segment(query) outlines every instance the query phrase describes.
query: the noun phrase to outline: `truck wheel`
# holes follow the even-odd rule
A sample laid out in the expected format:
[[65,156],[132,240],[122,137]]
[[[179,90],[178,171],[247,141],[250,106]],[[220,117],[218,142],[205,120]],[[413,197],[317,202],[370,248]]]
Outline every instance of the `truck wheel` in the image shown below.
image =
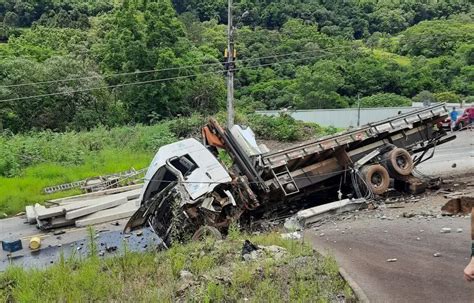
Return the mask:
[[373,193],[378,195],[382,194],[387,191],[390,182],[390,178],[387,170],[381,165],[374,165],[366,166],[361,169],[361,172],[368,187]]
[[410,175],[413,169],[413,160],[410,154],[405,149],[401,148],[396,148],[389,152],[386,159],[386,163],[387,167],[391,173],[393,177],[400,176],[405,176]]
[[208,237],[213,238],[217,240],[222,240],[222,235],[218,229],[212,226],[201,226],[194,234],[192,238],[193,241],[198,241],[203,240]]

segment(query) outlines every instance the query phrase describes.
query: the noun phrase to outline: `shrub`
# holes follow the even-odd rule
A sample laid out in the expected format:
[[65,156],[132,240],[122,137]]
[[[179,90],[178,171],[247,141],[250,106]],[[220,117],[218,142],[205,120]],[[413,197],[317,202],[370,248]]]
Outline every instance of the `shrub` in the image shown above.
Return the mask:
[[411,102],[412,102],[409,98],[391,93],[381,93],[366,97],[360,99],[361,105],[363,107],[388,107],[407,106],[411,106]]

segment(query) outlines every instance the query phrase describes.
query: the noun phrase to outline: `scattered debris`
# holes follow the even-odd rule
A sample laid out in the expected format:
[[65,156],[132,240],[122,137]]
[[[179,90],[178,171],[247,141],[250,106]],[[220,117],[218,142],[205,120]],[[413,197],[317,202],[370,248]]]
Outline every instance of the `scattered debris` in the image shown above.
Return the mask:
[[29,247],[30,249],[35,251],[39,249],[41,246],[41,238],[39,237],[32,237],[29,242]]
[[302,237],[301,233],[297,232],[293,232],[291,233],[287,233],[281,234],[281,237],[284,239],[293,239],[298,240],[296,239],[301,239]]
[[[250,254],[253,252],[258,250],[259,248],[248,240],[245,240],[245,241],[243,245],[241,255],[243,260],[250,258]],[[246,256],[247,254],[247,258]]]
[[19,238],[18,240],[14,240],[10,241],[6,240],[1,241],[2,243],[2,249],[5,251],[12,253],[23,249],[21,240]]
[[23,255],[12,255],[10,252],[8,255],[7,253],[7,258],[11,261],[12,261],[23,258],[25,256]]
[[293,216],[293,217],[288,218],[285,220],[284,227],[288,232],[292,232],[299,231],[303,230],[303,226],[300,223],[298,219],[298,218]]
[[388,259],[385,261],[390,262],[395,262],[399,261],[395,258],[390,258],[392,259]]
[[443,233],[451,233],[451,228],[449,228],[443,227],[440,232]]
[[109,253],[115,252],[117,250],[117,246],[106,246],[106,251]]

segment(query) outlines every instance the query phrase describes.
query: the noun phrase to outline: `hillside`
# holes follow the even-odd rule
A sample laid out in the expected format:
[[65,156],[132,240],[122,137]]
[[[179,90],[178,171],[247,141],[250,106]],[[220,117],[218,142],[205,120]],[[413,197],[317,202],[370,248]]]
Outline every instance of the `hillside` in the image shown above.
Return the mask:
[[[224,108],[226,94],[222,63],[226,40],[226,0],[195,1],[141,0],[113,1],[4,0],[0,2],[0,71],[0,128],[14,133],[45,129],[56,131],[91,129],[100,124],[107,127],[135,123],[153,123],[171,117],[198,112],[205,115],[212,114]],[[379,106],[409,103],[411,98],[457,102],[473,99],[474,37],[473,7],[470,3],[440,1],[425,3],[405,0],[401,5],[391,1],[281,1],[247,1],[235,1],[237,28],[236,38],[238,55],[236,89],[239,110],[294,108],[338,108],[352,106],[358,95],[363,98],[375,95],[383,101],[385,93],[389,102],[375,102]],[[247,11],[246,18],[237,18]]]

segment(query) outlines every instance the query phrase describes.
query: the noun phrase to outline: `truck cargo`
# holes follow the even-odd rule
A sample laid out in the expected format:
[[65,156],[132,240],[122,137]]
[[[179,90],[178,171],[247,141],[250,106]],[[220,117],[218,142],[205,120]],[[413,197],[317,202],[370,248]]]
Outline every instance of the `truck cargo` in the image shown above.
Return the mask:
[[[369,199],[385,193],[392,184],[397,190],[415,193],[423,191],[426,184],[412,174],[416,166],[432,157],[437,146],[455,139],[455,135],[450,135],[436,125],[448,116],[449,112],[444,103],[414,111],[333,135],[316,139],[276,151],[270,151],[264,146],[258,144],[251,129],[237,125],[225,130],[213,119],[203,128],[201,141],[191,138],[167,145],[159,149],[146,174],[144,186],[140,198],[140,207],[126,225],[126,232],[148,224],[168,245],[178,241],[201,237],[206,234],[219,235],[226,232],[231,222],[237,222],[245,228],[269,219],[285,217],[301,209],[342,199],[363,198]],[[223,151],[231,157],[232,163],[220,160]]]

